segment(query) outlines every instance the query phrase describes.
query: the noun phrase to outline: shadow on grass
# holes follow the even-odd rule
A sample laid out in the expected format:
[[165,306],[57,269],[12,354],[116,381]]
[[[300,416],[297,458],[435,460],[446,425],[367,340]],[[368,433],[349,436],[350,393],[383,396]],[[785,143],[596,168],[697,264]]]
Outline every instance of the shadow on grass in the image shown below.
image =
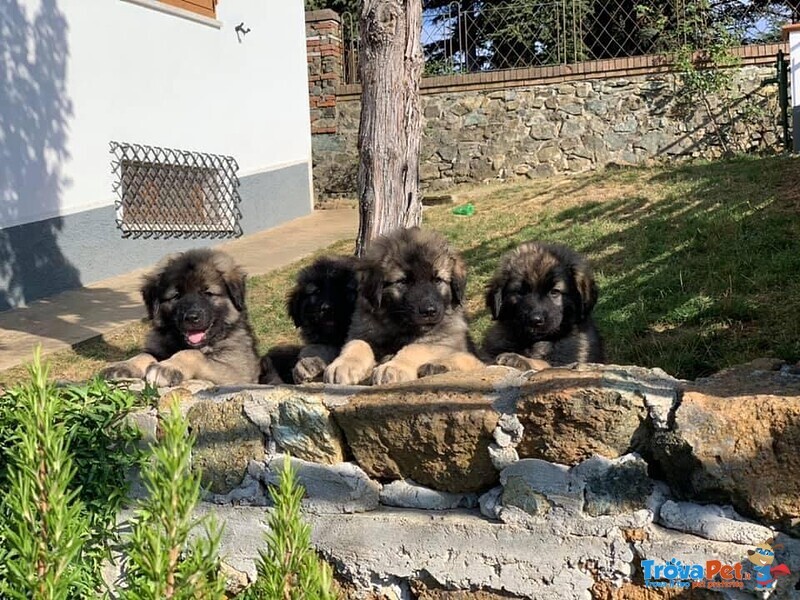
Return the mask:
[[[782,157],[684,165],[666,170],[633,169],[601,172],[558,190],[565,196],[591,191],[592,184],[628,183],[638,177],[638,190],[604,202],[593,201],[555,211],[545,208],[520,214],[520,226],[511,232],[486,238],[464,251],[473,279],[472,292],[489,278],[502,254],[528,238],[562,241],[591,256],[602,292],[595,315],[607,341],[609,361],[660,367],[677,376],[691,379],[709,374],[727,366],[768,355],[796,362],[800,356],[800,321],[797,317],[800,292],[800,173],[796,161]],[[483,309],[476,317],[479,331],[487,325],[488,317]]]

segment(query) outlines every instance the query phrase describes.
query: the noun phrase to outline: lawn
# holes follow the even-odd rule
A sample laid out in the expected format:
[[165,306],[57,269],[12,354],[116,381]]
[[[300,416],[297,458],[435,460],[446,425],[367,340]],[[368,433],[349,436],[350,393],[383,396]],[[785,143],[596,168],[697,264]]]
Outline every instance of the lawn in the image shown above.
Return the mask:
[[[595,267],[601,294],[595,315],[606,342],[609,361],[659,367],[683,379],[706,375],[730,365],[769,355],[794,362],[800,359],[800,197],[800,162],[788,157],[769,158],[745,158],[724,162],[684,164],[670,167],[613,169],[574,177],[470,187],[457,190],[459,201],[474,203],[477,212],[471,217],[454,216],[448,206],[433,207],[425,211],[425,225],[443,231],[463,253],[470,267],[468,310],[478,340],[490,323],[481,292],[502,254],[523,240],[536,239],[562,241],[589,255]],[[294,329],[282,305],[296,270],[310,259],[286,269],[251,280],[248,300],[254,325],[262,350],[273,344],[296,340]],[[145,325],[138,324],[50,357],[52,375],[67,379],[86,378],[105,361],[130,356],[140,344]],[[0,374],[0,382],[12,382],[23,374],[22,368]],[[353,245],[352,239],[335,245],[327,251],[349,252]]]

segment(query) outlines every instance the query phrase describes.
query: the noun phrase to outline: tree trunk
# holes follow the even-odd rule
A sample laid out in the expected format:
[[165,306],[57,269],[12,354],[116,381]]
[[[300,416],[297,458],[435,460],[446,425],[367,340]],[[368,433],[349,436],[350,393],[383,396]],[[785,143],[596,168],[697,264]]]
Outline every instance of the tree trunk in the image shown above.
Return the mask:
[[360,220],[356,254],[361,256],[372,239],[398,228],[420,225],[422,209],[419,193],[419,159],[421,128],[419,85],[423,64],[420,40],[422,11],[421,0],[365,0],[360,21],[359,65],[362,91],[361,111],[358,146],[360,159],[358,177]]

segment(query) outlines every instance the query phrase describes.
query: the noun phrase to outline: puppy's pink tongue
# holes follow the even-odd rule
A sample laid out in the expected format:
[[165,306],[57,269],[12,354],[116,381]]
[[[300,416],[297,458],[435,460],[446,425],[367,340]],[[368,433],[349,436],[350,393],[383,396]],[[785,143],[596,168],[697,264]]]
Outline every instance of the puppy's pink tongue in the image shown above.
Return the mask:
[[204,340],[205,336],[205,331],[196,331],[192,332],[188,332],[186,335],[187,339],[190,343],[195,345],[200,343]]

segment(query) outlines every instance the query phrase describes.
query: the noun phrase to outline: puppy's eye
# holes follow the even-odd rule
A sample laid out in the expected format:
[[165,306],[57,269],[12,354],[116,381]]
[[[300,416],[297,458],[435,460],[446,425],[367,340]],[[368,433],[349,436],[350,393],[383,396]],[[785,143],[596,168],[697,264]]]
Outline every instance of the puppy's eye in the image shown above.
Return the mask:
[[398,285],[405,285],[407,282],[407,278],[404,277],[399,279],[387,282],[386,283],[385,285],[389,286]]
[[439,276],[433,278],[433,282],[437,284],[442,283],[448,283],[446,280],[441,277],[437,277]]
[[206,290],[204,293],[205,296],[210,297],[214,297],[220,295],[210,290]]
[[561,290],[555,288],[550,290],[549,295],[551,298],[555,299],[559,298],[563,295],[562,294]]

